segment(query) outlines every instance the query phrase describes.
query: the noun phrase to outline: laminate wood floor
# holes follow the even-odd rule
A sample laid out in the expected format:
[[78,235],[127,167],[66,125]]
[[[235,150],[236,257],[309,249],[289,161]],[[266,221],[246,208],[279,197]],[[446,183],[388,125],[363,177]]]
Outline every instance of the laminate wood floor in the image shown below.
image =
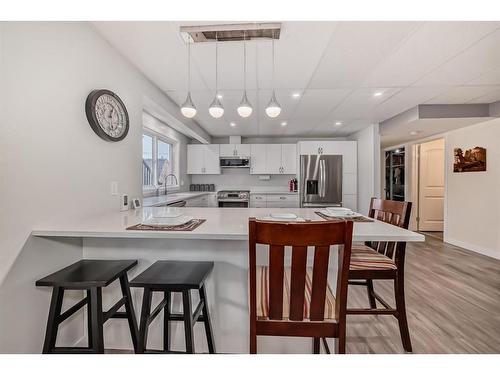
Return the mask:
[[[406,273],[406,300],[410,331],[414,353],[500,353],[500,261],[458,248],[442,242],[439,238],[426,236],[426,243],[407,244]],[[404,353],[401,342],[397,321],[393,316],[348,316],[347,325],[347,353]],[[349,307],[368,307],[366,289],[361,286],[349,286]],[[375,281],[375,290],[387,301],[394,305],[392,281]]]

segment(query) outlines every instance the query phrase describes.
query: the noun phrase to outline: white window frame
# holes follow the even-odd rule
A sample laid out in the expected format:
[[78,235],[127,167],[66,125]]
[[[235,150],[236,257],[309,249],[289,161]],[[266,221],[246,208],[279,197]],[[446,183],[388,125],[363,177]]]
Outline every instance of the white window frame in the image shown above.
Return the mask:
[[[142,135],[146,135],[152,137],[153,141],[152,142],[153,149],[152,150],[152,175],[153,185],[147,186],[142,185],[143,193],[145,194],[154,192],[160,189],[163,190],[165,187],[159,184],[157,173],[157,160],[158,140],[162,141],[171,145],[171,160],[173,161],[172,172],[177,178],[177,185],[167,185],[167,191],[176,191],[180,189],[179,162],[180,153],[179,146],[179,142],[173,139],[163,135],[148,128],[143,128]],[[143,151],[141,146],[141,161],[142,159]],[[173,181],[171,177],[168,182]]]

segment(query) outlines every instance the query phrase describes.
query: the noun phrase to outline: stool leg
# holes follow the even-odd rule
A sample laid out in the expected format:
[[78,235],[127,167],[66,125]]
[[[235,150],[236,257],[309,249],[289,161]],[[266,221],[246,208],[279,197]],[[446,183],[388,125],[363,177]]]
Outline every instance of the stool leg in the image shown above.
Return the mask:
[[202,285],[199,291],[201,300],[203,300],[204,304],[202,312],[204,317],[204,324],[207,340],[210,355],[216,353],[215,349],[215,345],[213,335],[213,331],[211,323],[206,295],[205,285]]
[[89,288],[87,291],[86,289],[87,301],[87,322],[88,328],[87,326],[88,342],[88,348],[92,348],[93,347],[92,328],[93,324],[92,323],[92,316],[91,311],[92,307],[91,300],[91,292]]
[[57,321],[61,312],[62,305],[64,293],[64,288],[54,286],[53,289],[49,311],[45,337],[43,349],[42,353],[46,354],[50,353],[55,346],[56,342],[57,335],[59,323]]
[[151,297],[152,291],[148,288],[144,288],[142,306],[141,310],[140,323],[138,343],[137,350],[138,353],[144,353],[146,349],[147,342],[148,320],[150,314],[151,304]]
[[104,320],[102,306],[102,289],[99,287],[94,287],[90,289],[91,300],[90,303],[91,325],[92,347],[94,352],[100,354],[104,354],[104,345],[103,328]]
[[164,297],[167,301],[165,306],[164,309],[164,323],[163,348],[166,353],[170,350],[170,334],[169,330],[170,316],[171,293],[172,292],[165,291],[164,293]]
[[137,354],[138,342],[138,329],[137,322],[134,309],[127,275],[126,274],[120,277],[120,283],[122,294],[126,299],[125,304],[125,311],[127,315],[127,318],[131,334],[134,350]]
[[182,291],[183,297],[183,305],[184,325],[185,331],[186,353],[194,353],[195,351],[194,347],[193,334],[193,325],[194,325],[192,313],[192,308],[191,295],[190,290]]

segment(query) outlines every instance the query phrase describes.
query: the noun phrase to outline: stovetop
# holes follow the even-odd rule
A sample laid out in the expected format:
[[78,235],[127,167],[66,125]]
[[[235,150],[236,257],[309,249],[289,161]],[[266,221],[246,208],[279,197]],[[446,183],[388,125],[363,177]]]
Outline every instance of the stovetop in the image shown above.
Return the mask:
[[224,200],[243,201],[249,201],[250,195],[250,191],[248,190],[222,190],[217,193],[217,196],[218,200]]

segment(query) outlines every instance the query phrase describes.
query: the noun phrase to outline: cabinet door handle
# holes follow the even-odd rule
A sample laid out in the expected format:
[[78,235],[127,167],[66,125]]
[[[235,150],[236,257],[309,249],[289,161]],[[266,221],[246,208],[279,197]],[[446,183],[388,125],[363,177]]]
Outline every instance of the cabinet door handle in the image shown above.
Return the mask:
[[286,197],[281,196],[280,199],[282,200],[286,200]]

